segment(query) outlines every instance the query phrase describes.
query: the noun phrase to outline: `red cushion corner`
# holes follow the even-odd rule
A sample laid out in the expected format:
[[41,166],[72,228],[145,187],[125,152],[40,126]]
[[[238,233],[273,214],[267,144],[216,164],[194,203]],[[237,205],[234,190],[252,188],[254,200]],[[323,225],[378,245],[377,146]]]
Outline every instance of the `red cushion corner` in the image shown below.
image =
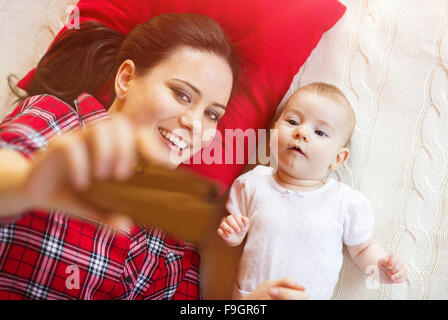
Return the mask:
[[26,91],[34,77],[36,70],[36,68],[34,68],[28,72],[26,76],[21,79],[17,84],[17,88],[18,87],[21,89]]

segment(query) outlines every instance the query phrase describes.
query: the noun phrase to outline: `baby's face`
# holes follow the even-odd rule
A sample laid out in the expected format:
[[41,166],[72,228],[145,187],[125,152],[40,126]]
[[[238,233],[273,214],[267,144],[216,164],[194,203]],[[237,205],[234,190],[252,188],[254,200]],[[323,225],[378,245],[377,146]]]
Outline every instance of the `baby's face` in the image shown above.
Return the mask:
[[[279,119],[274,126],[278,135],[278,169],[295,178],[311,180],[320,180],[326,178],[329,168],[335,170],[342,165],[348,156],[348,149],[344,147],[351,133],[352,127],[349,109],[326,96],[319,95],[311,91],[299,90],[288,101]],[[272,143],[276,140],[271,138],[271,149],[273,149]],[[341,160],[341,156],[346,158]]]

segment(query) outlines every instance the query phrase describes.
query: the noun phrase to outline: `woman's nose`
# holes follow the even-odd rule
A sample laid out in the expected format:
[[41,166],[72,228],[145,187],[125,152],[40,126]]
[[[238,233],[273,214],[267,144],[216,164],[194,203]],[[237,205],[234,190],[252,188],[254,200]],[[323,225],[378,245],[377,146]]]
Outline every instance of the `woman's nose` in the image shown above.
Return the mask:
[[309,130],[306,129],[303,125],[299,125],[295,131],[294,132],[294,138],[297,139],[301,139],[305,142],[308,142],[309,140]]
[[192,110],[194,109],[186,111],[180,116],[179,120],[180,124],[185,127],[191,130],[194,130],[194,127],[201,124],[201,115],[200,115],[198,110]]

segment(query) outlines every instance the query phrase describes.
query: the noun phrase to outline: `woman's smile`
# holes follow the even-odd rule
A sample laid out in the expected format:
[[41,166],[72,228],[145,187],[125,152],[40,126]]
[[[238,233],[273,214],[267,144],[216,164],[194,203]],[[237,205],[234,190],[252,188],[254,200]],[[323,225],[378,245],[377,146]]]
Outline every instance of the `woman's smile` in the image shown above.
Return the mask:
[[170,149],[168,150],[177,150],[180,156],[185,149],[189,147],[190,144],[180,137],[176,135],[170,131],[163,128],[159,128],[158,130],[160,134],[160,136],[165,145]]

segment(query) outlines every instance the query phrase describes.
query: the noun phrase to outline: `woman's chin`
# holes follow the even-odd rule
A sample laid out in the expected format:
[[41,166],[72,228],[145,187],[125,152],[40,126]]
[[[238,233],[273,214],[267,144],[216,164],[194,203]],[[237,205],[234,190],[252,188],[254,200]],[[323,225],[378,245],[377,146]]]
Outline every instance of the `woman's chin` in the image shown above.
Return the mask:
[[168,152],[166,159],[166,162],[170,164],[170,166],[174,167],[174,168],[178,166],[182,163],[186,161],[190,158],[189,153],[188,151],[180,152],[178,152],[174,150],[170,151],[172,152]]

